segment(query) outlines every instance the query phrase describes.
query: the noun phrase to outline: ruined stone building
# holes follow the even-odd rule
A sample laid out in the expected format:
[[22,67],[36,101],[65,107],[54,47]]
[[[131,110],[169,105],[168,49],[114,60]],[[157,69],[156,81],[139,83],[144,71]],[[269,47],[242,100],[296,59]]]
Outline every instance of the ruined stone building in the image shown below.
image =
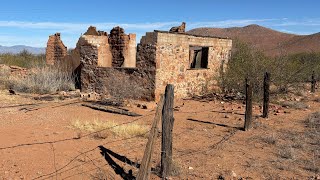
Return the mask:
[[56,34],[49,36],[49,39],[47,43],[46,54],[46,63],[50,65],[54,65],[56,63],[63,61],[67,54],[67,48],[63,43],[61,40],[60,35],[60,33],[56,33]]
[[180,98],[187,97],[196,94],[201,94],[217,88],[217,83],[216,78],[224,68],[230,57],[232,42],[230,39],[214,37],[195,36],[184,33],[185,29],[185,24],[171,29],[171,32],[165,31],[159,31],[149,32],[143,37],[138,45],[136,45],[136,36],[133,34],[126,35],[121,27],[114,27],[108,35],[106,32],[96,30],[95,27],[90,27],[86,33],[80,37],[76,47],[71,54],[66,57],[66,62],[71,62],[74,69],[78,69],[78,74],[81,91],[86,92],[96,92],[103,95],[122,96],[132,98],[148,100],[159,100],[160,94],[163,93],[167,84],[175,84],[175,97]]

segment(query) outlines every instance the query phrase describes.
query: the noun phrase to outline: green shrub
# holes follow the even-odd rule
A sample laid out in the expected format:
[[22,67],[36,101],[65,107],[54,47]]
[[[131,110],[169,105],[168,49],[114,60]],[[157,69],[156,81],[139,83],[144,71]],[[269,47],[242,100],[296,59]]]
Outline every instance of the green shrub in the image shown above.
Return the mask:
[[25,50],[17,54],[6,53],[4,54],[0,54],[0,64],[5,64],[10,66],[12,65],[27,68],[29,68],[41,65],[45,65],[45,56],[44,54],[36,55],[31,53],[26,50]]
[[[271,82],[277,89],[276,93],[285,93],[291,88],[296,88],[304,82],[310,81],[313,70],[317,73],[320,73],[320,52],[304,53],[274,57],[267,57],[261,52],[255,50],[247,44],[243,43],[238,40],[234,40],[234,50],[228,64],[226,71],[220,77],[218,81],[223,91],[235,91],[244,93],[244,86],[246,76],[251,83],[252,83],[254,96],[261,99],[263,91],[263,80],[265,72],[269,72],[271,75]],[[316,78],[319,79],[319,74],[316,73]]]

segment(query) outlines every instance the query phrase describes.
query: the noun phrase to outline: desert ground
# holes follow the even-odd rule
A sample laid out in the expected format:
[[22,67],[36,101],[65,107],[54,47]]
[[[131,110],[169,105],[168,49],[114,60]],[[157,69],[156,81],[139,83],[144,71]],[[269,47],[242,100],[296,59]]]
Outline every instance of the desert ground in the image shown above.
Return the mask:
[[[261,104],[254,104],[253,111],[254,118],[253,127],[248,131],[243,131],[245,105],[241,101],[203,100],[194,100],[188,99],[176,101],[174,114],[173,149],[174,172],[171,179],[319,179],[320,156],[319,152],[320,148],[318,132],[320,103],[319,98],[319,92],[313,94],[306,92],[288,100],[287,106],[276,102],[271,103],[270,114],[268,119],[261,118]],[[35,100],[35,96],[25,94],[11,95],[6,91],[1,91],[0,118],[0,179],[128,179],[137,174],[143,155],[148,136],[148,132],[154,119],[156,104],[152,103],[146,103],[147,109],[137,107],[136,102],[129,102],[125,108],[143,116],[133,117],[95,110],[82,106],[80,98],[46,101]],[[161,136],[157,138],[152,160],[153,175],[151,179],[160,179],[156,174],[159,167],[161,148]],[[114,127],[136,124],[140,134],[130,136],[112,131]],[[98,123],[111,122],[116,124],[98,133],[79,126]],[[101,151],[106,151],[110,155],[102,156]]]

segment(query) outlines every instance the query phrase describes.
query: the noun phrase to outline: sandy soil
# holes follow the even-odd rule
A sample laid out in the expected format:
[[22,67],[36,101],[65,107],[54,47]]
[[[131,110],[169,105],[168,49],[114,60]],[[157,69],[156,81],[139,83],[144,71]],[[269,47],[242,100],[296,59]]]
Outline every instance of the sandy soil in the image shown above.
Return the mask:
[[[305,136],[308,130],[303,122],[310,113],[320,111],[320,103],[311,100],[319,96],[309,94],[305,103],[311,107],[306,109],[281,108],[275,104],[268,119],[260,119],[261,111],[258,104],[254,105],[255,120],[252,129],[247,132],[241,130],[244,123],[244,105],[240,102],[224,102],[218,101],[202,102],[190,100],[185,100],[176,104],[178,107],[174,113],[175,121],[173,133],[173,156],[176,174],[172,179],[280,179],[309,179],[318,175],[309,167],[319,165],[319,157],[315,157],[312,148],[314,144]],[[112,156],[112,158],[119,167],[124,169],[124,176],[131,169],[134,176],[139,170],[134,166],[141,162],[147,139],[140,137],[127,138],[110,136],[105,139],[97,139],[91,135],[78,139],[87,133],[70,128],[70,124],[75,121],[92,122],[97,120],[104,121],[114,121],[118,123],[125,123],[135,120],[139,124],[151,126],[155,113],[154,109],[143,109],[135,107],[128,107],[129,110],[142,114],[142,117],[131,117],[103,112],[84,107],[79,103],[71,103],[76,100],[64,100],[49,102],[32,100],[32,98],[20,95],[10,95],[5,91],[0,91],[0,179],[122,179],[107,162],[105,157],[101,156],[98,146],[102,146],[110,152],[127,158],[127,163],[118,160]],[[152,162],[155,169],[158,165],[160,160],[160,146],[161,136],[157,140]],[[156,175],[152,175],[152,179],[159,179]],[[69,102],[69,105],[62,105]]]

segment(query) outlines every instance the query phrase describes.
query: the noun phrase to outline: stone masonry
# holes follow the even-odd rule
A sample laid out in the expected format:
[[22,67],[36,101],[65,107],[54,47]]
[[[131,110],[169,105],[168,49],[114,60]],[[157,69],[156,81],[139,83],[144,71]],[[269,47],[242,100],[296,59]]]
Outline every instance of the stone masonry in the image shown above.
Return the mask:
[[184,23],[183,21],[182,24],[180,26],[176,27],[172,27],[169,32],[172,33],[185,33],[186,25],[185,21]]
[[60,33],[56,33],[56,34],[49,36],[49,39],[47,43],[46,54],[46,60],[47,64],[52,65],[56,64],[62,61],[63,61],[67,54],[67,48],[63,43],[60,36]]
[[[219,89],[217,88],[217,78],[225,69],[231,54],[232,43],[232,39],[214,37],[198,36],[185,34],[185,22],[181,26],[171,28],[171,32],[165,31],[160,31],[148,32],[141,39],[140,43],[136,46],[135,34],[126,35],[123,29],[119,27],[113,28],[108,36],[107,32],[97,31],[95,27],[89,27],[88,31],[80,37],[76,47],[67,57],[66,61],[72,64],[78,78],[81,91],[86,92],[95,92],[101,95],[138,99],[158,101],[167,84],[173,84],[175,87],[175,98],[182,98],[202,94]],[[51,35],[49,41],[53,41]],[[50,57],[47,53],[47,58]]]
[[[155,32],[145,34],[147,35],[141,38],[141,42],[138,47],[144,47],[144,49],[154,49],[148,51],[149,53],[148,63],[143,64],[150,64],[156,69],[155,76],[155,101],[159,100],[160,94],[163,93],[167,84],[175,84],[175,97],[180,98],[187,97],[193,95],[197,95],[205,93],[209,91],[217,89],[217,82],[215,78],[219,76],[221,71],[225,68],[223,64],[227,63],[231,54],[232,40],[223,38],[205,37],[182,34],[178,34],[161,31],[153,31]],[[203,68],[191,68],[192,61],[191,54],[193,54],[194,47],[202,47],[207,49],[207,67]],[[142,59],[138,57],[137,63],[140,64],[139,59]]]

